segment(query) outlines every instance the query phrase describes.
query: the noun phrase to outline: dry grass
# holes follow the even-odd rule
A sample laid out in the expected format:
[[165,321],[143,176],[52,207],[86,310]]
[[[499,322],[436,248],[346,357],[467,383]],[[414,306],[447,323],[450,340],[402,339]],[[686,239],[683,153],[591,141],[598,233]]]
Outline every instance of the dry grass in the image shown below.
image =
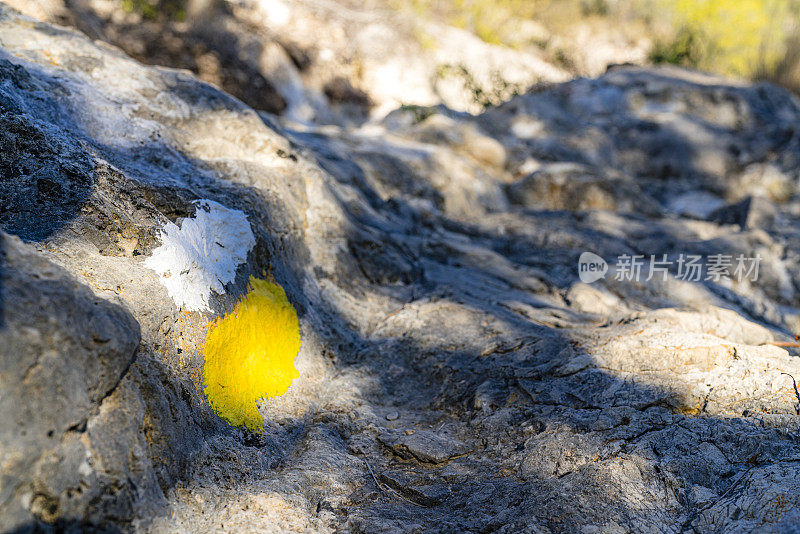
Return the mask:
[[749,78],[774,78],[778,73],[792,70],[790,63],[797,63],[797,58],[788,57],[787,52],[797,39],[798,19],[800,4],[799,0],[661,0],[660,11],[671,25],[671,35],[662,36],[656,43],[651,56],[654,61],[663,61],[691,66],[725,75]]
[[728,76],[752,79],[767,79],[800,92],[800,0],[387,0],[393,8],[426,19],[436,20],[470,30],[486,42],[522,49],[533,47],[545,52],[552,61],[568,69],[576,62],[561,45],[569,40],[570,28],[578,24],[604,25],[611,30],[644,35],[653,42],[649,60],[654,63],[669,63],[692,67]]

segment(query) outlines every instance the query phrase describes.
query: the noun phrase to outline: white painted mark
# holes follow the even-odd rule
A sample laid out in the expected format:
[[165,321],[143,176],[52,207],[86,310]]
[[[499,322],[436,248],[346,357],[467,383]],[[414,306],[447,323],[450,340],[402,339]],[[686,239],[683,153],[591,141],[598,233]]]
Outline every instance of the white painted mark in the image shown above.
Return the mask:
[[180,227],[169,221],[162,229],[160,237],[162,243],[144,263],[149,268],[157,272],[161,282],[177,305],[185,310],[210,311],[209,300],[212,290],[220,295],[225,293],[224,285],[234,280],[237,267],[246,261],[247,255],[255,244],[255,239],[246,216],[242,211],[230,209],[212,200],[196,200],[197,209],[194,217],[184,219]]

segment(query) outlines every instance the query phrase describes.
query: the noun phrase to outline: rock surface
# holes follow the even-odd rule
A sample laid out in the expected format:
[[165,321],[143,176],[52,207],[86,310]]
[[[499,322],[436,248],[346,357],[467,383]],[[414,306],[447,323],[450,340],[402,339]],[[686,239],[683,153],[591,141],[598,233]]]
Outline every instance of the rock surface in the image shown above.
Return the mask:
[[[674,69],[617,68],[600,77],[539,88],[475,117],[435,108],[404,108],[364,128],[297,127],[245,105],[182,71],[143,66],[107,45],[92,42],[75,31],[36,22],[0,5],[0,222],[2,323],[0,327],[0,516],[5,529],[22,532],[53,524],[67,530],[103,529],[150,532],[264,531],[375,532],[413,531],[588,532],[786,532],[796,520],[800,494],[800,399],[793,381],[800,376],[800,359],[772,342],[791,340],[798,324],[800,107],[791,95],[771,85],[743,85]],[[210,410],[201,390],[202,346],[206,323],[233,308],[250,275],[275,277],[299,312],[303,344],[296,363],[300,373],[286,395],[263,403],[264,435],[229,427]],[[207,311],[180,308],[147,260],[161,244],[164,228],[199,225],[200,199],[246,215],[255,243],[222,293],[211,292]],[[609,275],[591,284],[578,280],[577,260],[587,250],[610,261],[622,254],[741,254],[763,258],[757,281],[682,281],[672,274],[632,282]],[[685,202],[702,191],[702,206]]]

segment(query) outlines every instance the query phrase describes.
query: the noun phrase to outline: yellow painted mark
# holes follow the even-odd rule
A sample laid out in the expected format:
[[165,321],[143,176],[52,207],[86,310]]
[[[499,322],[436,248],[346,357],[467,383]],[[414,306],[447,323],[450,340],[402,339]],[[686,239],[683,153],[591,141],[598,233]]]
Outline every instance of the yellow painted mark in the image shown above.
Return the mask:
[[263,397],[271,398],[285,393],[293,380],[299,376],[294,361],[301,344],[297,314],[282,288],[276,284],[250,277],[250,291],[237,304],[231,313],[209,324],[204,347],[205,359],[203,378],[205,392],[214,411],[233,425],[246,427],[254,432],[263,432],[263,421],[257,409],[257,400]]

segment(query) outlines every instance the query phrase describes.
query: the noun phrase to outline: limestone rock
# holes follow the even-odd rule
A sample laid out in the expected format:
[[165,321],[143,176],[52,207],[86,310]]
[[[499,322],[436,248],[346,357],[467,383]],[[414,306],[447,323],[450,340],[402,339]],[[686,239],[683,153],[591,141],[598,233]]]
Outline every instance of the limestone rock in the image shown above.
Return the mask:
[[456,456],[464,454],[468,451],[464,445],[454,439],[428,431],[414,431],[410,430],[403,432],[388,432],[378,437],[379,441],[403,457],[412,458],[420,462],[435,464],[441,464]]
[[[796,516],[800,425],[799,366],[793,347],[777,346],[799,332],[800,244],[796,232],[800,217],[794,179],[800,170],[800,107],[794,97],[772,85],[739,83],[672,68],[615,68],[600,77],[539,87],[475,116],[434,107],[405,108],[373,123],[312,124],[259,111],[182,71],[146,66],[73,30],[33,21],[0,4],[0,267],[0,404],[3,410],[0,432],[0,523],[16,531],[114,529],[125,532],[285,531],[712,532],[788,531]],[[282,397],[260,401],[263,435],[228,426],[210,410],[202,390],[203,342],[208,322],[234,309],[251,276],[276,280],[298,312],[303,343],[295,363],[300,375]],[[760,258],[758,276],[686,278],[671,270],[626,279],[619,256],[677,260],[688,255]],[[179,286],[200,300],[174,299],[163,279],[173,271],[152,260],[177,229],[199,230],[169,251],[196,249],[176,275],[191,275],[192,283]],[[592,252],[609,265],[603,279],[581,282],[577,263],[583,252]],[[758,200],[737,225],[711,214],[749,197]],[[312,87],[286,100],[297,113],[314,84],[283,69],[285,87]],[[354,30],[367,43],[383,26],[372,18]],[[244,236],[229,258],[219,234]],[[341,48],[317,51],[341,67]],[[275,2],[263,15],[280,25],[282,13]],[[390,68],[402,73],[407,50],[399,50]],[[306,68],[297,49],[294,58],[276,57]]]
[[[123,473],[116,472],[104,462],[103,452],[86,439],[88,428],[95,425],[134,361],[140,342],[139,326],[131,314],[119,306],[94,296],[88,288],[19,239],[2,233],[0,237],[0,282],[3,311],[0,327],[0,375],[2,379],[0,439],[0,463],[3,473],[0,512],[5,529],[29,527],[33,521],[66,522],[129,512],[131,495],[115,495],[115,488],[128,483]],[[123,431],[106,427],[105,432]]]

